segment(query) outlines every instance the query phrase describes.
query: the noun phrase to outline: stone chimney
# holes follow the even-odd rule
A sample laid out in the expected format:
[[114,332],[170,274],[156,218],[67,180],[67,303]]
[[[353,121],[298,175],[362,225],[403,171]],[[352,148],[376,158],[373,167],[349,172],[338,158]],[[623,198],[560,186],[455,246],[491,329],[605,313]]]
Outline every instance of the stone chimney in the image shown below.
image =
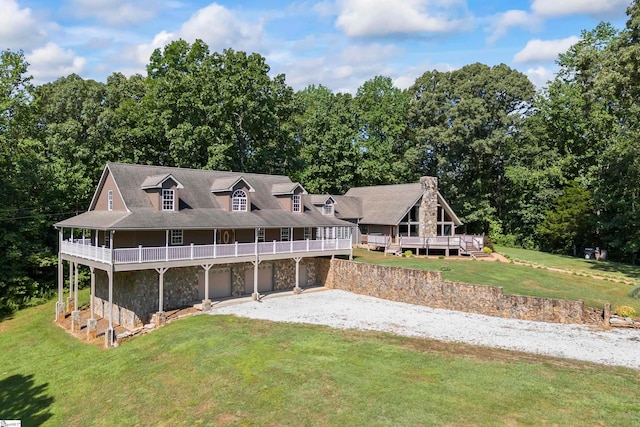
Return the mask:
[[420,178],[420,183],[423,191],[423,195],[419,211],[419,237],[435,237],[437,234],[437,207],[438,203],[437,199],[438,189],[438,180],[434,177],[424,176]]

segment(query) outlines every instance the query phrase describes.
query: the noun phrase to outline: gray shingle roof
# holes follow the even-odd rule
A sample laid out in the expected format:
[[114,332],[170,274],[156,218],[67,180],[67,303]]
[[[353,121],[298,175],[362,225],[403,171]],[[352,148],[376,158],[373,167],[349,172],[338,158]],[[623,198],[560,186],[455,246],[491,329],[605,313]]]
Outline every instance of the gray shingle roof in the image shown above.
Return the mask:
[[170,178],[176,182],[178,188],[182,188],[182,184],[175,179],[171,174],[162,174],[160,175],[150,176],[145,179],[142,183],[140,187],[142,189],[160,188],[165,181]]
[[[108,163],[106,167],[111,174],[130,212],[114,211],[90,211],[57,223],[56,226],[82,228],[111,229],[201,229],[224,228],[348,226],[352,225],[335,217],[324,216],[311,204],[305,203],[304,213],[286,212],[271,191],[274,186],[295,186],[287,176],[244,173],[113,163]],[[163,212],[154,208],[146,191],[142,190],[141,186],[145,181],[150,182],[152,177],[166,176],[170,174],[184,186],[177,192],[180,200],[180,212]],[[211,191],[213,183],[234,183],[241,177],[255,190],[250,196],[252,208],[251,212],[227,212],[220,207]]]
[[335,209],[335,217],[342,219],[357,219],[363,217],[362,204],[362,199],[358,197],[332,195],[332,196],[336,202]]
[[297,183],[280,183],[272,185],[271,193],[274,195],[289,195],[293,194],[297,187],[301,187],[304,194],[306,191],[300,184],[296,182]]
[[361,199],[363,215],[359,223],[366,224],[394,225],[400,222],[410,207],[414,205],[423,194],[423,190],[420,183],[412,183],[406,184],[386,185],[352,188],[344,196],[358,197]]

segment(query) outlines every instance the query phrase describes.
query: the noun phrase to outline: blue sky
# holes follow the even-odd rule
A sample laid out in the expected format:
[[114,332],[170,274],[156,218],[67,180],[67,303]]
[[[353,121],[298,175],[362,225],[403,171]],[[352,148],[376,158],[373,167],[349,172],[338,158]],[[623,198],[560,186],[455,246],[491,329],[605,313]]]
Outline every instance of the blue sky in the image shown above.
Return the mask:
[[377,75],[390,76],[398,87],[407,88],[424,72],[435,69],[443,71],[456,69],[475,61],[491,65],[504,63],[525,73],[539,88],[554,75],[556,54],[565,51],[580,35],[581,30],[594,28],[599,21],[607,21],[622,29],[626,21],[625,11],[631,0],[358,0],[264,1],[98,0],[0,0],[0,48],[24,51],[36,83],[48,82],[71,73],[102,81],[114,71],[145,74],[145,68],[152,50],[179,38],[192,42],[197,38],[204,40],[212,51],[228,48],[259,53],[267,59],[273,74],[284,73],[288,84],[298,91],[310,84],[322,84],[334,90],[354,93],[361,84]]

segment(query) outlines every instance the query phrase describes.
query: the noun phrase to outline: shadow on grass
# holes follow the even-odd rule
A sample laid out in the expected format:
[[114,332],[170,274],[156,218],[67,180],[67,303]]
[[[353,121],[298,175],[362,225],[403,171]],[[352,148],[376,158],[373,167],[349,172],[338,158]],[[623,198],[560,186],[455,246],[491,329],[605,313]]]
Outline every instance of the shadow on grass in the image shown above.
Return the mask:
[[36,425],[40,425],[52,417],[49,408],[55,399],[51,396],[46,394],[48,383],[36,385],[32,375],[13,375],[0,381],[0,420],[21,420],[23,425],[27,426]]
[[587,261],[591,265],[591,269],[598,271],[610,273],[618,273],[623,274],[631,278],[640,278],[640,267],[632,265],[619,263],[598,261]]

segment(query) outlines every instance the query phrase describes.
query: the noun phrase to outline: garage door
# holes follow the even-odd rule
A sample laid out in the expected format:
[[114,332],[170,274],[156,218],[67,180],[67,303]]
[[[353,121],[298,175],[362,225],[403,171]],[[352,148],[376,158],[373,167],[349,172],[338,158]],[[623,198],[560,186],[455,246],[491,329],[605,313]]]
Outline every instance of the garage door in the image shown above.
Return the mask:
[[[258,273],[258,292],[268,292],[273,290],[273,264],[265,264],[259,266]],[[253,267],[245,270],[245,289],[244,287],[245,294],[252,294],[254,290],[254,272]]]
[[[218,270],[211,269],[209,272],[209,299],[217,299],[231,296],[231,273],[230,269]],[[199,299],[205,299],[205,291],[204,270],[201,270],[199,277]]]

